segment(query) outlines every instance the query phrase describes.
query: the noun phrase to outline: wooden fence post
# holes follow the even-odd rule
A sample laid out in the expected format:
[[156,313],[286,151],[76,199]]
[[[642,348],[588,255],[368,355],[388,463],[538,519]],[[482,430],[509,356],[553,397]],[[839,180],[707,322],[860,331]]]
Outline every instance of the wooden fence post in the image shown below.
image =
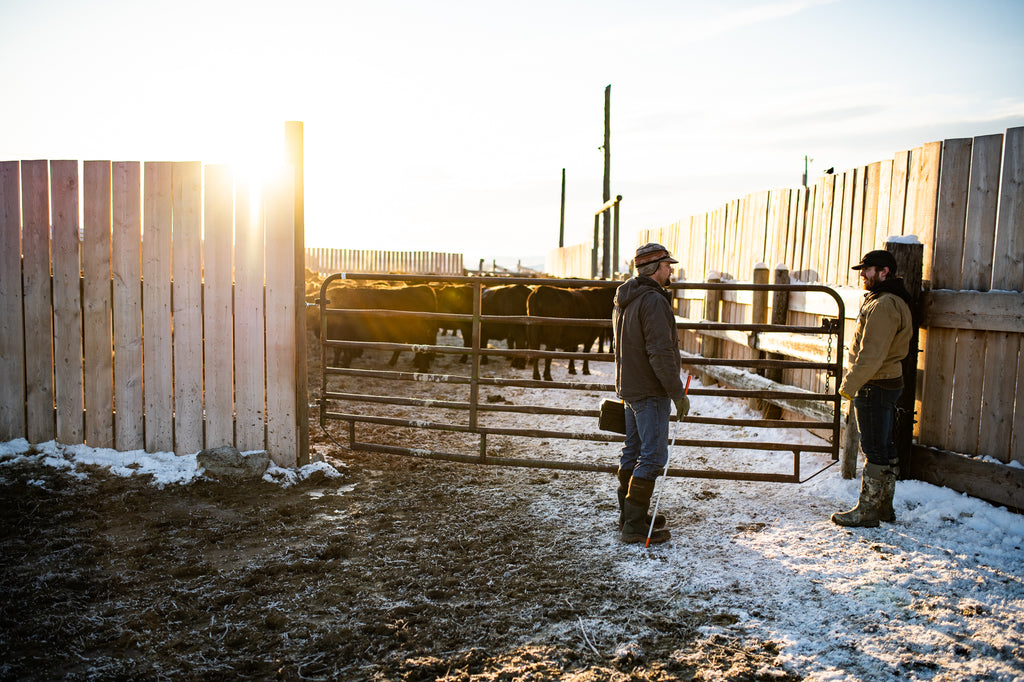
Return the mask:
[[[756,291],[752,291],[751,324],[766,324],[768,317],[768,291]],[[769,284],[769,271],[766,264],[760,262],[755,264],[753,272],[753,284]],[[752,410],[762,410],[766,404],[760,399],[752,398],[747,401]],[[756,357],[760,359],[766,357],[765,353],[756,351]],[[749,344],[753,344],[756,338],[756,334],[751,334]],[[764,369],[755,372],[761,375],[766,374]]]
[[917,372],[919,347],[919,329],[921,317],[923,259],[924,244],[890,241],[886,245],[886,249],[892,253],[897,263],[897,273],[903,280],[912,300],[910,306],[913,318],[913,329],[909,351],[903,362],[903,372],[904,388],[896,407],[897,413],[893,436],[900,461],[900,472],[909,472],[911,465],[913,432],[917,386]]
[[[719,322],[722,293],[720,289],[708,289],[705,298],[704,320],[712,322]],[[705,358],[718,358],[720,350],[720,340],[710,335],[700,335],[700,355]],[[717,382],[712,375],[702,371],[700,377],[701,383],[706,386]],[[722,283],[721,275],[715,272],[708,275],[707,283]]]
[[294,176],[294,211],[295,311],[296,320],[295,333],[296,357],[296,425],[298,430],[297,461],[299,467],[309,463],[309,434],[307,366],[305,315],[304,228],[304,147],[303,124],[299,121],[288,121],[286,125],[286,143],[289,163],[293,166]]
[[[777,290],[772,292],[771,325],[784,325],[788,323],[789,300],[789,291]],[[774,285],[788,285],[790,281],[789,268],[784,264],[777,264],[774,274]],[[781,407],[767,402],[764,411],[764,419],[780,419],[782,415]],[[765,369],[765,377],[781,383],[783,378],[783,370],[779,368]],[[770,359],[785,359],[782,354],[770,353],[766,356]]]

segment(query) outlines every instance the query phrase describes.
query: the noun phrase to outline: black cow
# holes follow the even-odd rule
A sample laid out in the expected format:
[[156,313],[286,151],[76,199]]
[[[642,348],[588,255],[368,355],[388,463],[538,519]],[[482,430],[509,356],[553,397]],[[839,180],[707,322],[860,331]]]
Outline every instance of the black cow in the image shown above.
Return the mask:
[[[437,311],[441,313],[463,314],[471,315],[473,311],[474,286],[466,284],[445,284],[435,289],[437,300]],[[472,320],[464,321],[441,321],[441,327],[458,330],[462,336],[464,348],[471,348],[473,344],[472,330],[473,326]],[[465,354],[460,357],[460,363],[465,363],[469,357]]]
[[[530,287],[522,284],[489,287],[482,292],[482,314],[486,316],[516,316],[525,317],[527,313],[527,301],[532,291]],[[519,323],[508,323],[488,322],[481,325],[481,347],[486,347],[489,340],[505,340],[508,349],[524,349],[528,347],[526,325]],[[525,368],[526,359],[518,358],[511,358],[511,365],[515,368]],[[487,365],[487,356],[483,356],[481,363]]]
[[[529,316],[611,320],[612,304],[615,287],[589,287],[581,289],[573,289],[541,285],[529,297],[527,307]],[[548,350],[560,350],[575,353],[581,346],[584,353],[588,353],[596,340],[604,331],[603,327],[539,324],[529,326],[529,348],[538,350],[543,346]],[[551,381],[552,377],[550,371],[551,358],[546,358],[543,379]],[[533,378],[538,381],[541,377],[537,359],[533,360]],[[568,373],[572,375],[576,374],[574,359],[570,359]],[[583,375],[589,375],[589,360],[583,360]]]
[[[436,345],[438,326],[436,320],[407,318],[382,315],[361,315],[349,313],[328,314],[326,340],[402,343],[422,345]],[[367,310],[372,309],[421,312],[437,312],[437,300],[433,289],[425,284],[398,288],[352,287],[339,287],[330,291],[330,308]],[[334,348],[334,364],[348,367],[352,358],[360,356],[362,349]],[[415,350],[413,361],[417,371],[427,372],[434,353]],[[396,364],[400,351],[394,351],[388,364],[392,367]]]

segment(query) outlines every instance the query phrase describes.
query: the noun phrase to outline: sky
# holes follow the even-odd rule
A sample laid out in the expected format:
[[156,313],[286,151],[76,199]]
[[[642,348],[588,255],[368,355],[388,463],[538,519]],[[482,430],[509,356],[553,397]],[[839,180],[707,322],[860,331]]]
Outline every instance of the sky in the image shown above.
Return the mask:
[[129,0],[0,0],[0,41],[4,102],[0,110],[0,160],[29,159],[193,160],[235,164],[252,174],[283,159],[284,121],[304,122],[307,246],[459,252],[473,265],[477,259],[537,259],[558,245],[562,170],[566,173],[565,244],[588,243],[602,198],[605,87],[611,85],[611,195],[621,195],[622,242],[633,244],[636,231],[668,225],[754,191],[799,186],[807,155],[812,179],[830,166],[840,170],[877,161],[931,141],[999,133],[1024,123],[1024,5],[1020,0],[727,0],[712,3],[687,0],[526,0],[522,2],[376,0],[371,2],[195,0],[159,4]]
[[[699,638],[775,644],[783,667],[804,679],[822,682],[972,680],[1016,682],[1024,678],[1024,516],[944,488],[913,480],[898,481],[894,500],[897,522],[870,529],[843,529],[829,522],[830,513],[850,508],[857,498],[859,480],[843,480],[836,465],[801,484],[776,484],[677,478],[659,479],[658,508],[668,516],[673,539],[649,549],[621,543],[608,522],[614,489],[607,476],[563,471],[535,501],[530,512],[590,541],[565,543],[567,574],[573,574],[571,563],[609,565],[621,581],[642,585],[664,601],[667,615],[675,612],[716,614],[714,621],[700,628]],[[96,466],[120,477],[150,476],[149,483],[160,487],[188,485],[204,477],[195,455],[115,451],[49,442],[33,446],[19,440],[0,444],[0,492],[18,483],[17,466],[53,467],[72,477],[52,492],[94,474]],[[672,466],[789,473],[793,453],[712,448],[672,448]],[[352,474],[340,479],[347,456],[335,449],[302,469],[269,468],[263,479],[285,486],[301,483],[319,472],[322,481],[310,487],[309,495],[337,496],[340,510],[351,487]],[[600,613],[584,611],[557,640],[582,645],[577,626],[610,657],[621,649],[643,651],[643,625],[616,626]],[[546,456],[583,462],[611,456],[615,445],[553,439],[545,443]],[[738,420],[758,417],[743,400],[694,395],[690,413]],[[742,427],[737,439],[745,441],[823,443],[805,431]],[[683,423],[679,438],[722,440],[721,426]],[[806,479],[822,467],[828,455],[803,452],[800,475]],[[567,406],[593,408],[595,399],[590,391],[563,391]],[[594,430],[593,418],[567,417],[554,427],[572,432]],[[481,504],[504,504],[507,492],[502,486],[477,490]],[[602,380],[613,376],[612,363],[592,363],[592,369]],[[47,490],[54,479],[41,474],[26,483]],[[505,388],[517,403],[528,389]],[[509,475],[508,485],[523,485],[524,479]],[[606,642],[618,642],[616,652],[602,649]],[[422,598],[412,590],[409,600]]]

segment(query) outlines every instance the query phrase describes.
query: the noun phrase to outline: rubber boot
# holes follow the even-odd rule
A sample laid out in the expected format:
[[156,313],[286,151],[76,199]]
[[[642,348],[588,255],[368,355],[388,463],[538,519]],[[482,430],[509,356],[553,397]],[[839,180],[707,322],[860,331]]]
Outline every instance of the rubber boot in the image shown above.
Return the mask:
[[882,493],[879,502],[878,511],[878,519],[883,522],[891,523],[896,521],[895,511],[893,505],[893,501],[895,490],[895,484],[899,474],[899,459],[890,461],[890,466],[881,468]]
[[864,466],[858,504],[852,509],[846,512],[836,513],[831,516],[831,520],[838,525],[849,527],[879,527],[879,507],[883,492],[883,471],[891,468],[868,462]]
[[[651,497],[656,482],[632,477],[624,503],[624,521],[620,537],[623,542],[629,543],[646,542],[650,529],[650,518],[648,511]],[[652,544],[662,543],[670,539],[670,534],[668,530],[661,528],[651,532],[650,540]]]
[[[624,515],[625,501],[633,469],[625,470],[620,468],[618,471],[619,486],[617,490],[617,494],[619,509],[619,514],[617,528],[621,532],[624,522]],[[657,529],[662,528],[666,525],[667,521],[666,517],[660,513],[656,515],[654,527]],[[651,520],[649,513],[645,522],[649,525]]]

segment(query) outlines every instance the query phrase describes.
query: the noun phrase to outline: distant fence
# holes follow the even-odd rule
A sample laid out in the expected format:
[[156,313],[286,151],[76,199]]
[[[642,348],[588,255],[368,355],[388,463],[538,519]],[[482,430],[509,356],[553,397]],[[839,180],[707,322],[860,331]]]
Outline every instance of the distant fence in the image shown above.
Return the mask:
[[549,252],[546,257],[545,271],[549,276],[564,278],[580,278],[587,279],[592,277],[593,263],[592,248],[591,244],[580,244],[572,246],[558,248]]
[[301,452],[301,423],[305,414],[297,402],[296,209],[292,174],[285,172],[254,212],[249,211],[254,190],[235,180],[229,167],[197,163],[85,161],[78,161],[0,161],[0,442],[23,437],[34,443],[53,441],[121,450],[173,451],[185,455],[211,446],[234,445],[243,451],[265,449],[278,464],[294,467]]
[[359,273],[412,274],[427,274],[460,276],[464,274],[463,263],[463,254],[419,251],[396,251],[358,250],[310,247],[306,249],[306,267],[315,272],[326,274],[345,272]]
[[[1019,469],[967,469],[947,456],[949,452],[1024,465],[1024,353],[1024,127],[999,134],[929,143],[886,160],[820,178],[813,187],[758,192],[661,229],[643,231],[636,242],[657,241],[665,244],[679,261],[680,280],[747,279],[757,263],[786,264],[794,280],[856,288],[856,273],[850,269],[865,251],[883,247],[889,237],[914,235],[924,246],[923,277],[926,281],[918,369],[917,460],[942,470],[919,474],[988,499],[999,498],[995,488],[1010,489],[1012,500],[1024,500],[1024,480]],[[723,321],[750,319],[750,301],[736,295],[721,303]],[[790,308],[790,323],[815,325],[821,316],[811,300]],[[808,390],[818,390],[825,379],[820,372],[799,372],[785,380]],[[680,314],[699,319],[704,315],[704,297],[692,296],[680,300]],[[726,357],[750,357],[751,348],[727,342],[721,353]],[[683,347],[696,353],[701,345],[697,335],[686,333]],[[857,307],[848,305],[851,328]],[[850,295],[858,300],[862,292],[850,288]]]

